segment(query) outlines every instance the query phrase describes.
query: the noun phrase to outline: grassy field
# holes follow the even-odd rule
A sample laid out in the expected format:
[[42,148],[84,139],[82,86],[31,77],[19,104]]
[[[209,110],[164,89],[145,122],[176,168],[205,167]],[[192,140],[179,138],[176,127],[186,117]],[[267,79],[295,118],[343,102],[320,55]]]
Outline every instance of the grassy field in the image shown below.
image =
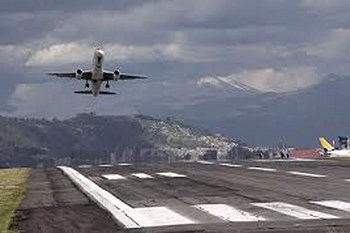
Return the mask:
[[11,221],[15,214],[15,212],[19,204],[25,193],[25,189],[28,178],[30,173],[30,169],[0,169],[0,233],[12,233],[16,231],[8,230],[11,223]]

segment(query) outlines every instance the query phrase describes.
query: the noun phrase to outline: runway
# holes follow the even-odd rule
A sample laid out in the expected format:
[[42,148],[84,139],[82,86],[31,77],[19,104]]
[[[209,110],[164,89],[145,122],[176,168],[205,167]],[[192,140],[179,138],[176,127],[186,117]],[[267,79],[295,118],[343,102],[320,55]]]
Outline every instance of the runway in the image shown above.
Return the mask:
[[[324,161],[302,160],[285,162],[279,161],[262,162],[257,161],[221,162],[190,162],[139,164],[123,164],[96,166],[84,166],[73,168],[63,167],[59,168],[66,174],[62,179],[69,177],[77,187],[109,213],[102,221],[116,222],[116,230],[132,232],[260,232],[350,232],[350,226],[350,180],[349,163],[336,161]],[[64,169],[79,173],[78,183]],[[91,190],[85,190],[79,183],[93,182],[93,186],[87,184],[86,187],[97,186]],[[103,203],[113,206],[113,212],[105,207]],[[96,192],[95,198],[88,192]],[[101,196],[103,201],[98,201]],[[62,175],[61,171],[55,171]]]

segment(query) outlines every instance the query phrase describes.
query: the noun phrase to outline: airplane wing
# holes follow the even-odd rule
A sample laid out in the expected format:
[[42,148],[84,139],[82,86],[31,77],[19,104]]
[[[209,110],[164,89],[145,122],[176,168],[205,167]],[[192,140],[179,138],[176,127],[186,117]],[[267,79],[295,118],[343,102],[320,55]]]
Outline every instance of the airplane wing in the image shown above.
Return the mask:
[[[54,76],[62,78],[77,78],[75,72],[53,72],[51,73],[47,73],[47,75]],[[88,80],[90,80],[92,76],[92,72],[90,71],[86,71],[81,73],[81,79]]]
[[[141,79],[145,79],[149,78],[145,76],[132,74],[120,73],[119,76],[119,80],[126,80]],[[114,73],[112,72],[103,72],[103,80],[105,81],[110,80],[114,80]]]

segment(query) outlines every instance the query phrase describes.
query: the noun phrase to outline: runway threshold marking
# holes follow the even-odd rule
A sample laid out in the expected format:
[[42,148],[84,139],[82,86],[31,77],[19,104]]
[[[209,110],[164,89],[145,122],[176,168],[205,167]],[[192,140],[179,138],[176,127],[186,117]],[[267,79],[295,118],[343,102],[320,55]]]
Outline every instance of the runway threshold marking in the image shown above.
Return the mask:
[[216,164],[214,162],[208,161],[199,160],[199,161],[196,162],[198,163],[208,165]]
[[238,168],[243,166],[239,164],[224,163],[220,163],[221,166],[232,167]]
[[260,207],[274,211],[303,220],[322,219],[338,219],[339,217],[317,211],[310,210],[302,207],[282,202],[271,202],[269,203],[252,203],[252,205]]
[[317,174],[309,173],[295,171],[288,171],[287,173],[294,175],[304,176],[309,177],[320,178],[324,178],[329,176],[326,175]]
[[195,224],[196,222],[177,213],[166,207],[147,207],[145,208],[138,208],[132,209],[129,213],[132,218],[136,220],[137,220],[138,225],[139,224],[143,227],[156,227],[163,226],[180,225],[184,225]]
[[101,167],[113,167],[113,165],[111,164],[101,164],[97,166]]
[[196,224],[196,222],[177,213],[166,207],[155,207],[137,208],[133,208],[107,191],[103,189],[95,183],[72,168],[63,166],[57,167],[64,172],[82,191],[100,206],[111,214],[114,219],[126,228],[132,228],[155,227],[162,226],[183,225]]
[[311,203],[327,207],[336,209],[341,210],[348,212],[350,212],[350,203],[348,202],[341,201],[337,200],[327,200],[325,201],[310,201],[310,203]]
[[129,163],[119,163],[116,165],[121,166],[131,166],[133,164]]
[[145,173],[132,173],[131,175],[141,179],[150,179],[154,178],[154,177]]
[[278,170],[273,168],[258,167],[249,167],[246,169],[251,170],[255,170],[264,171],[275,172]]
[[91,165],[79,165],[78,168],[91,168],[93,166]]
[[266,219],[260,216],[255,216],[249,213],[233,207],[225,204],[204,204],[202,205],[194,205],[194,207],[205,212],[215,216],[226,221],[233,222],[248,222],[265,221]]
[[127,179],[127,178],[118,174],[105,174],[101,175],[102,177],[108,180],[123,180]]
[[184,178],[188,176],[185,175],[172,172],[159,172],[155,174],[166,177],[177,178]]

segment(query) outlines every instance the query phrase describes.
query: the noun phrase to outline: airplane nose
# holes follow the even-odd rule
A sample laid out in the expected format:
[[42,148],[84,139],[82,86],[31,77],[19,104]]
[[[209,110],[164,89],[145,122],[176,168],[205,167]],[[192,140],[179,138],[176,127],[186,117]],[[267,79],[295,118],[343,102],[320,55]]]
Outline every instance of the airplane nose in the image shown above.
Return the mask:
[[95,53],[97,53],[95,54],[101,57],[105,56],[104,55],[104,51],[100,48],[98,48]]
[[99,50],[98,53],[99,56],[102,57],[104,56],[104,52],[101,50]]

